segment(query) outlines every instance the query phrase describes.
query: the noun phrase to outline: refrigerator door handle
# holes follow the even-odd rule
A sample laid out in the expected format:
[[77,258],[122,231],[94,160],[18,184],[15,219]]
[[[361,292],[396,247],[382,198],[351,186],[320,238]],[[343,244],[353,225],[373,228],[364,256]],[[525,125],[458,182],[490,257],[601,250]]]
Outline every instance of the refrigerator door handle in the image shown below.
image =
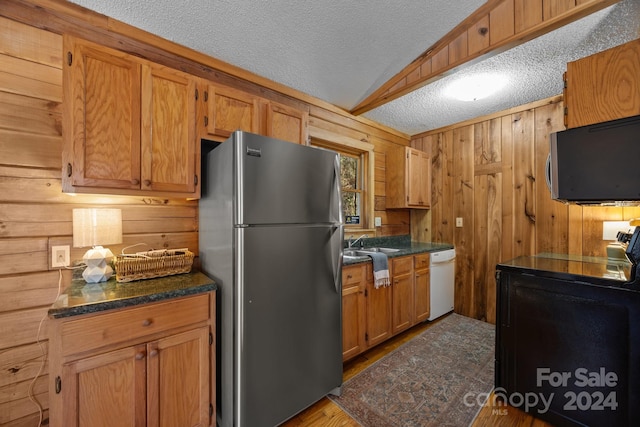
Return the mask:
[[342,253],[343,229],[342,225],[334,225],[331,240],[330,242],[331,248],[330,252],[332,257],[332,262],[334,278],[334,284],[336,291],[339,295],[341,294],[342,258]]
[[339,224],[343,224],[341,196],[340,173],[340,156],[336,154],[334,161],[334,182],[335,184],[334,189],[335,193],[331,199],[333,204],[331,205],[335,204],[338,206],[331,206],[332,210],[331,215],[336,218],[335,221]]

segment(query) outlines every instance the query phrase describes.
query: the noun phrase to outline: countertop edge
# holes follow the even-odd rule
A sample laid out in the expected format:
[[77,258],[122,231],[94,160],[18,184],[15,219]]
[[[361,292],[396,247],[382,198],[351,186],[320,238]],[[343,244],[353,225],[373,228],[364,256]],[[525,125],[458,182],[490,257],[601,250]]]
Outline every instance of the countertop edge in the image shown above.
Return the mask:
[[[388,246],[400,250],[386,255],[390,259],[404,256],[415,255],[425,253],[437,252],[445,250],[454,249],[454,245],[446,243],[430,243],[412,242],[410,246]],[[372,262],[371,258],[367,258],[352,260],[345,260],[343,257],[343,266],[362,264],[363,263]]]
[[[198,272],[194,273],[189,273],[189,279],[185,278],[185,282],[196,277],[198,282],[191,285],[169,287],[159,291],[152,291],[129,297],[119,297],[106,299],[101,301],[87,302],[67,307],[64,306],[60,307],[52,306],[48,311],[49,318],[54,319],[61,319],[80,315],[103,312],[109,310],[131,307],[166,300],[199,294],[217,290],[217,284],[211,279],[201,273]],[[168,276],[170,280],[174,282],[181,279],[177,276]],[[136,282],[128,282],[126,286],[135,286]],[[64,297],[67,294],[63,293],[59,299]],[[71,286],[64,291],[68,291],[73,287]],[[161,280],[161,278],[152,280]]]

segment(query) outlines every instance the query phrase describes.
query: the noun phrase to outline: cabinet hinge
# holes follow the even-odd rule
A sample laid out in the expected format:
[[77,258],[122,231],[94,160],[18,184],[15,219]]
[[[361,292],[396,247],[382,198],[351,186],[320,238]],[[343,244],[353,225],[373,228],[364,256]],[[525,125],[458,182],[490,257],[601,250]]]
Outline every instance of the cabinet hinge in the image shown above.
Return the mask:
[[59,394],[61,392],[61,388],[62,384],[60,376],[57,376],[55,379],[55,390],[56,394]]
[[370,339],[368,337],[368,333],[365,333],[365,341],[369,342],[367,341]]
[[199,92],[197,88],[195,90],[195,100],[197,101],[199,98]]
[[213,335],[211,332],[209,335],[209,345],[213,345]]
[[564,115],[567,116],[568,114],[568,107],[564,107]]
[[368,297],[368,289],[365,289],[364,292],[364,296],[367,297]]
[[213,410],[213,406],[210,402],[209,409],[209,415],[210,419],[212,417],[214,412]]
[[204,101],[207,102],[208,100],[208,91],[204,91]]
[[198,183],[198,176],[196,175],[194,175],[194,185],[196,185],[197,187]]
[[68,163],[67,166],[67,177],[71,177],[72,175],[72,167],[71,163]]
[[204,116],[204,126],[207,127],[208,125],[208,116]]
[[72,65],[73,55],[69,50],[67,53],[67,62],[68,66],[70,66]]

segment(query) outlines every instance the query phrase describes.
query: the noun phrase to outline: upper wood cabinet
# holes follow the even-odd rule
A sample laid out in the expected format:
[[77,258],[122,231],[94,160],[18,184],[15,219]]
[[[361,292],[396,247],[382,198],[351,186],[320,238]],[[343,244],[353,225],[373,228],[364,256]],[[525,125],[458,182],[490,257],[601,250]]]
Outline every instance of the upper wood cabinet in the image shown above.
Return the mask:
[[229,137],[236,129],[301,144],[305,144],[308,137],[308,112],[255,96],[237,89],[209,84],[204,85],[203,106],[204,113],[202,137],[223,140]]
[[144,195],[161,195],[181,197],[199,197],[196,172],[200,146],[196,142],[196,78],[188,74],[146,61],[128,54],[85,41],[66,36],[64,40],[67,63],[63,70],[65,100],[64,104],[63,191],[69,192]]
[[430,158],[428,153],[409,147],[402,149],[391,150],[387,153],[386,174],[386,208],[430,208],[431,194]]
[[267,105],[266,135],[275,138],[291,142],[302,144],[306,144],[308,137],[308,112],[298,110],[294,108],[273,102],[269,102]]
[[565,103],[565,124],[568,128],[572,128],[631,116],[640,114],[640,38],[624,44],[567,64],[564,95]]
[[260,133],[261,124],[260,117],[260,99],[237,89],[208,85],[204,95],[204,99],[206,106],[205,126],[207,134],[220,136],[226,138],[230,136],[233,131],[240,130],[255,133]]

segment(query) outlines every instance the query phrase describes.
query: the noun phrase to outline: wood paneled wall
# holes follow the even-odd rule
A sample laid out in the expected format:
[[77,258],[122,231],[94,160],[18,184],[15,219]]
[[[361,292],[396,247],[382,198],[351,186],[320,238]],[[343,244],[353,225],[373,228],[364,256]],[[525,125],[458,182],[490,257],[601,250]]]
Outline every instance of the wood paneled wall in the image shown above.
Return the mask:
[[[518,256],[549,252],[594,256],[606,256],[606,242],[602,240],[602,222],[640,217],[640,208],[580,207],[551,200],[545,177],[545,167],[549,149],[549,133],[563,130],[563,104],[560,96],[552,99],[416,136],[412,139],[411,146],[432,153],[432,208],[429,223],[422,228],[430,228],[432,241],[453,243],[457,250],[455,297],[455,312],[495,323],[495,264]],[[462,218],[464,227],[456,228],[456,218]]]
[[[120,207],[123,215],[123,244],[109,246],[116,253],[131,245],[144,244],[128,250],[187,247],[198,254],[198,202],[179,199],[144,198],[123,196],[73,195],[62,193],[61,185],[62,161],[62,34],[69,31],[99,42],[103,36],[107,44],[118,45],[119,39],[133,51],[138,48],[141,55],[160,52],[160,48],[150,48],[146,40],[138,41],[115,34],[105,34],[106,25],[94,26],[101,21],[92,13],[79,13],[79,7],[47,0],[44,6],[58,8],[55,14],[47,12],[45,7],[35,7],[28,2],[12,1],[0,2],[0,426],[31,427],[39,425],[39,410],[29,397],[29,388],[43,410],[44,421],[48,416],[48,371],[45,356],[47,345],[47,310],[57,297],[59,286],[66,287],[71,280],[71,271],[51,269],[51,247],[55,245],[72,245],[72,209],[79,207]],[[409,144],[409,137],[396,132],[391,132],[365,119],[353,117],[319,101],[310,104],[308,98],[296,99],[285,88],[282,92],[203,67],[168,50],[157,58],[206,78],[281,102],[309,106],[311,125],[374,144],[375,154],[375,184],[376,216],[381,216],[383,225],[376,230],[377,235],[409,234],[409,215],[408,211],[386,212],[384,203],[385,181],[385,153],[391,147]],[[71,248],[71,260],[80,259],[86,248]],[[119,26],[118,22],[110,21],[108,25]]]
[[[147,244],[130,250],[143,250],[147,248],[186,247],[198,252],[197,219],[197,201],[63,194],[61,188],[61,166],[62,36],[0,17],[0,168],[0,426],[36,426],[39,418],[37,406],[28,399],[28,389],[42,365],[42,371],[32,387],[34,397],[45,409],[43,418],[47,419],[47,367],[42,358],[47,346],[46,312],[57,297],[59,279],[62,286],[68,285],[71,275],[70,269],[60,271],[50,268],[50,249],[52,245],[72,245],[72,209],[79,207],[97,207],[106,205],[122,208],[124,244],[110,246],[114,252],[137,243]],[[80,259],[86,249],[72,248],[71,259]]]

